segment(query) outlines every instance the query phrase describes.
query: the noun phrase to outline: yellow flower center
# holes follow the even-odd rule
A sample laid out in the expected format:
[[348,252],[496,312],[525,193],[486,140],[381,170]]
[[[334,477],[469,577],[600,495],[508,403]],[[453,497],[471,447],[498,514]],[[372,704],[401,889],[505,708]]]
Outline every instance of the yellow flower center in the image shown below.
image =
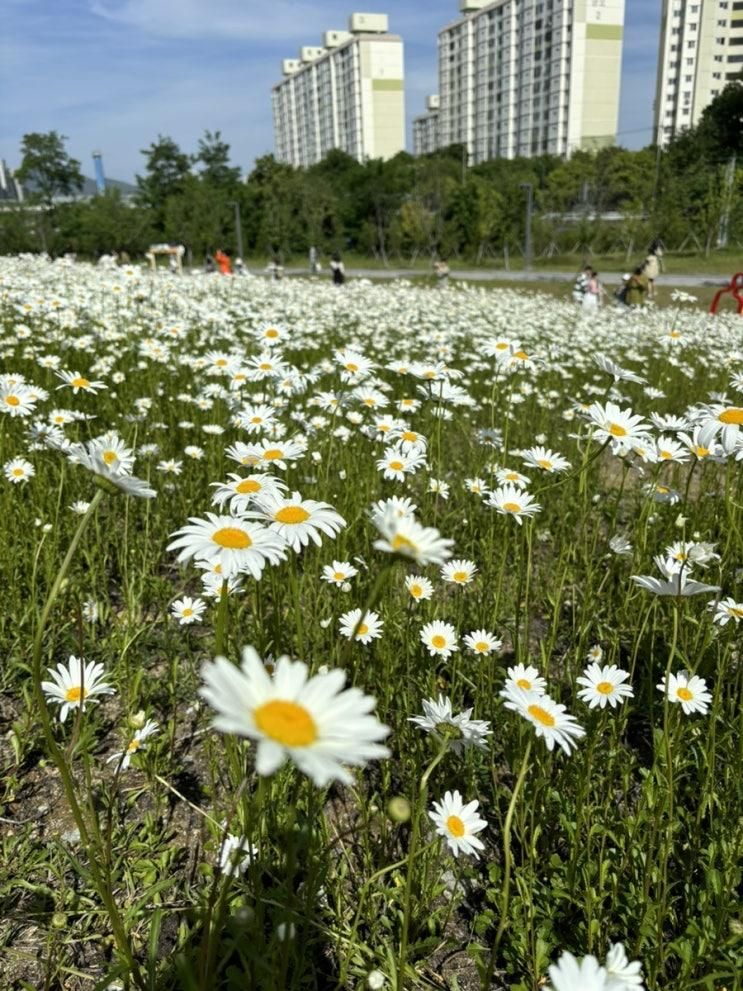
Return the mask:
[[507,342],[498,342],[495,347],[496,347],[496,350],[501,350],[499,351],[507,350],[508,346]]
[[548,471],[552,469],[552,462],[547,459],[540,459],[536,461],[540,467]]
[[227,361],[225,359],[221,358],[215,361],[215,365],[218,367],[224,367],[227,365]]
[[513,357],[520,360],[528,360],[529,356],[525,351],[521,350],[514,352]]
[[450,815],[446,821],[446,826],[449,833],[456,838],[459,838],[465,835],[465,827],[463,821],[457,815]]
[[607,681],[603,681],[598,683],[595,687],[598,692],[603,695],[610,695],[613,690],[613,684]]
[[516,680],[516,685],[521,688],[525,690],[531,690],[532,685],[530,681],[524,678]]
[[90,387],[90,381],[84,377],[80,376],[72,380],[71,383],[72,386],[77,388],[86,389]]
[[410,586],[409,591],[412,597],[418,598],[422,596],[423,590],[421,586],[416,584]]
[[280,460],[283,456],[283,451],[279,449],[269,449],[264,451],[262,456],[263,460],[267,461]]
[[343,581],[346,577],[344,573],[340,571],[335,571],[333,575],[334,580],[339,581]]
[[118,457],[115,451],[111,450],[107,450],[102,453],[102,459],[106,465],[110,465],[117,461]]
[[469,576],[467,572],[463,571],[456,571],[452,576],[454,582],[462,583],[466,582]]
[[236,493],[243,494],[254,493],[260,491],[261,487],[260,483],[252,479],[245,479],[240,481],[236,487]]
[[743,425],[743,408],[731,407],[724,410],[720,413],[718,418],[721,423],[729,425]]
[[221,547],[232,549],[246,549],[252,546],[252,541],[250,537],[244,530],[234,527],[226,527],[218,530],[212,535],[212,540]]
[[75,686],[68,689],[65,694],[65,701],[72,703],[76,703],[87,698],[89,693],[87,689],[85,689],[80,686]]
[[553,716],[539,705],[533,704],[528,707],[528,713],[538,722],[547,727],[555,727],[556,722]]
[[411,431],[405,431],[402,435],[402,439],[409,442],[414,442],[418,440],[418,436],[415,432]]
[[518,473],[510,472],[505,475],[506,480],[511,482],[518,481],[519,477]]
[[316,742],[318,738],[317,727],[311,715],[303,706],[291,701],[273,700],[262,705],[255,710],[254,717],[257,728],[269,738],[287,747],[306,747]]
[[404,548],[409,548],[414,550],[415,546],[411,540],[401,534],[397,534],[391,541],[391,545],[394,550],[400,550]]
[[358,628],[356,636],[358,637],[365,636],[369,631],[368,625],[362,622]]
[[505,511],[513,513],[517,513],[521,511],[520,505],[513,502],[505,502],[502,507]]
[[710,451],[707,447],[697,446],[693,449],[696,456],[701,459],[710,455]]
[[240,464],[252,466],[257,464],[260,460],[257,456],[253,455],[246,455],[242,457]]
[[132,739],[127,747],[127,753],[131,754],[135,752],[139,749],[141,745],[140,741],[136,739]]
[[263,422],[263,418],[259,416],[255,416],[251,418],[250,423],[253,424],[260,424]]
[[438,649],[443,649],[446,645],[446,639],[442,635],[438,634],[433,636],[431,642],[434,647]]
[[352,373],[355,373],[359,371],[359,366],[352,362],[350,362],[345,365],[346,370]]
[[660,485],[656,485],[656,490],[659,494],[664,495],[669,493],[669,488],[665,486]]
[[264,371],[268,371],[272,370],[272,365],[267,362],[263,362],[259,364],[259,369]]
[[267,330],[264,336],[267,338],[272,339],[279,337],[279,332],[275,329],[272,328]]
[[475,650],[478,652],[487,652],[489,648],[489,644],[484,641],[480,641],[475,644]]
[[677,697],[684,701],[689,701],[693,699],[693,694],[688,688],[684,687],[679,687],[677,690]]
[[737,607],[728,607],[728,612],[729,614],[738,618],[743,618],[743,608]]
[[388,467],[392,470],[396,471],[400,471],[404,468],[404,464],[400,461],[390,461]]
[[192,616],[194,612],[192,608],[188,607],[182,610],[182,617],[186,618]]
[[274,519],[278,522],[289,524],[299,524],[304,522],[310,518],[310,514],[300,506],[287,506],[277,511],[274,515]]
[[20,400],[17,396],[13,395],[7,395],[5,399],[6,404],[13,407],[16,407],[20,405]]
[[611,434],[616,437],[622,437],[627,436],[628,431],[622,425],[615,423],[611,423],[608,429]]
[[11,470],[14,477],[22,477],[24,474],[24,470],[21,468],[17,467]]

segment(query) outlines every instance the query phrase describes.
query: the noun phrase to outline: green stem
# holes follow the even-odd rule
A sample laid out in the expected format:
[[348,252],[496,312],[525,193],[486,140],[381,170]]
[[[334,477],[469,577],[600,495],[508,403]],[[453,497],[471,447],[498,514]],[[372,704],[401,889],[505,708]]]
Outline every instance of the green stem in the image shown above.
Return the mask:
[[81,843],[90,851],[89,867],[95,886],[108,914],[118,951],[125,960],[137,987],[146,988],[138,965],[134,958],[129,940],[110,887],[101,870],[98,856],[103,854],[102,850],[93,850],[90,832],[81,808],[77,800],[72,772],[61,750],[57,744],[42,687],[42,659],[45,628],[83,535],[104,496],[103,490],[98,490],[80,521],[43,607],[34,638],[32,656],[32,673],[33,689],[46,746],[60,775],[65,795],[81,838]]
[[525,779],[528,768],[532,741],[530,740],[525,750],[519,774],[512,794],[503,829],[504,878],[501,897],[499,926],[495,938],[482,984],[483,991],[487,991],[490,986],[496,962],[497,952],[508,922],[508,918],[510,895],[510,883],[512,867],[511,836],[511,828],[518,798]]
[[429,779],[433,771],[442,760],[449,747],[449,742],[446,738],[442,743],[439,751],[422,775],[419,785],[417,797],[412,815],[411,830],[411,837],[407,860],[407,868],[399,962],[397,973],[397,991],[403,991],[405,978],[405,971],[408,951],[409,929],[411,912],[414,862],[420,837],[420,822],[426,798]]

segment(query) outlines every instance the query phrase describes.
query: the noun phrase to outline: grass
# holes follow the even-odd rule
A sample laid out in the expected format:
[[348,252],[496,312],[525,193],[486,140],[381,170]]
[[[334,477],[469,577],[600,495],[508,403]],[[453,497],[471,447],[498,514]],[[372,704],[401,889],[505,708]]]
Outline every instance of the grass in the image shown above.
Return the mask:
[[[532,292],[350,283],[341,290],[303,280],[173,280],[8,258],[0,263],[3,410],[30,401],[29,416],[0,414],[1,540],[0,673],[0,986],[8,989],[190,991],[386,988],[539,991],[564,951],[605,959],[611,943],[622,942],[650,991],[741,991],[741,823],[743,481],[732,443],[700,461],[657,415],[704,420],[701,404],[724,392],[730,427],[738,424],[743,334],[737,318],[717,320],[713,334],[691,306],[621,314],[608,308],[590,322],[568,303]],[[388,730],[389,756],[370,756],[343,781],[321,784],[301,767],[309,710],[283,709],[271,732],[290,734],[298,752],[271,774],[257,775],[257,741],[213,728],[214,708],[198,693],[217,653],[237,664],[248,645],[272,668],[281,654],[306,661],[312,676],[340,668]],[[230,590],[168,547],[176,530],[213,510],[214,483],[251,473],[226,453],[230,445],[259,443],[270,453],[298,437],[299,457],[270,455],[258,464],[295,493],[331,505],[345,522]],[[398,516],[373,524],[369,507],[392,496],[410,498],[419,521],[453,542],[453,556],[477,566],[471,582],[445,581],[440,567],[380,549],[380,525],[394,546]],[[105,468],[76,465],[38,429],[57,419],[68,441],[89,442],[111,429],[136,456],[132,471],[157,491],[153,499],[118,494]],[[71,709],[64,723],[40,682],[71,655],[100,664],[113,691]],[[454,790],[486,820],[479,857],[453,853],[428,814]],[[590,709],[578,692],[590,658],[625,671],[634,695],[615,707]],[[631,576],[661,576],[655,555],[684,557],[683,574],[710,587],[694,595],[654,595]],[[607,409],[608,438],[592,436],[585,410],[593,401],[610,401],[645,418],[634,446],[621,448],[623,416]],[[542,695],[520,695],[514,682],[535,680],[536,667],[550,697],[573,717],[573,744],[548,750],[542,734],[563,718]],[[405,428],[425,437],[425,457],[400,481],[385,478],[376,463],[404,461],[411,451],[385,452]],[[524,474],[538,510],[518,523],[512,512],[521,490],[500,493],[492,506],[472,489],[498,490],[502,468]],[[685,670],[705,680],[701,711],[689,714],[657,686]],[[442,695],[486,726],[443,720],[430,734],[409,720]],[[341,635],[340,618],[353,609],[379,616],[382,635],[366,644]],[[173,609],[185,595],[204,601],[203,615],[182,626]],[[236,681],[229,690],[247,727],[258,701]],[[447,623],[458,648],[448,654],[425,626]],[[348,760],[366,725],[357,715],[338,756]],[[221,855],[228,834],[255,852],[230,860]],[[637,375],[608,371],[593,360],[600,351]],[[30,461],[27,482],[12,483],[13,458]],[[338,585],[322,579],[324,567],[357,572]],[[559,452],[571,466],[553,474],[538,466]],[[65,385],[53,365],[102,388]],[[431,580],[432,598],[414,598],[415,575]],[[261,356],[271,326],[287,340]],[[467,646],[488,638],[501,643],[483,654]],[[525,448],[548,447],[526,468]],[[157,732],[132,746],[148,719]],[[256,416],[277,424],[250,434]],[[452,844],[462,827],[443,818]],[[260,526],[279,521],[263,507]],[[501,695],[510,681],[515,711]],[[276,375],[259,366],[283,359]],[[316,729],[328,716],[313,708]]]
[[[694,275],[729,278],[741,269],[740,251],[736,249],[722,250],[717,248],[708,258],[701,252],[667,252],[663,258],[664,275]],[[603,275],[610,279],[615,272],[617,279],[634,264],[642,262],[642,251],[636,251],[628,259],[625,253],[589,255],[575,254],[556,255],[551,258],[535,258],[533,271],[547,273],[552,272],[569,273],[577,272],[588,261]],[[377,257],[344,252],[343,257],[346,267],[372,270],[399,269],[430,273],[432,269],[431,259],[424,255],[411,260],[409,256],[390,256],[387,264]],[[449,260],[451,271],[505,270],[524,271],[524,258],[517,255],[510,257],[507,266],[502,253],[482,260],[453,258]],[[283,264],[288,268],[308,268],[308,258],[304,254],[285,257]],[[244,259],[248,268],[258,272],[266,267],[268,260],[263,255]],[[328,275],[328,258],[321,258],[322,274]]]

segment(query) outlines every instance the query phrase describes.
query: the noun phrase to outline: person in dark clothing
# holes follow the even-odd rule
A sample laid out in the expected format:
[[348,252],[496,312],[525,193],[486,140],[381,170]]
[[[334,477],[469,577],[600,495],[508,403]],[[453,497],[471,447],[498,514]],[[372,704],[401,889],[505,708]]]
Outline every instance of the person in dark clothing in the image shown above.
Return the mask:
[[331,274],[333,284],[338,285],[344,284],[345,280],[345,269],[339,253],[337,252],[333,254],[330,264]]

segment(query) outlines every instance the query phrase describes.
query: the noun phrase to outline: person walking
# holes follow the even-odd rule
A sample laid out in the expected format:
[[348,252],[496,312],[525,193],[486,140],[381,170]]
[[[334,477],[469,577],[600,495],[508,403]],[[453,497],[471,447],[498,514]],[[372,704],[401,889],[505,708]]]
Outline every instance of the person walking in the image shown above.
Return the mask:
[[335,252],[332,257],[330,264],[331,274],[333,284],[339,286],[344,284],[345,280],[345,269],[339,253]]
[[580,306],[583,302],[587,287],[592,271],[591,266],[586,265],[582,271],[577,276],[573,286],[572,295],[573,301]]
[[662,248],[657,240],[652,243],[644,263],[644,273],[648,281],[647,298],[650,302],[655,299],[655,282],[660,272],[662,255]]
[[222,275],[232,275],[232,267],[229,253],[221,248],[220,248],[215,252],[214,259]]
[[274,255],[266,270],[269,274],[272,281],[278,281],[283,278],[284,270],[278,255]]
[[596,271],[590,268],[585,271],[588,276],[584,293],[582,299],[582,308],[587,311],[591,311],[599,308],[600,298],[603,290]]
[[649,283],[644,266],[638,266],[634,271],[627,283],[626,302],[629,307],[641,307],[644,305]]
[[450,273],[450,269],[446,258],[441,258],[434,262],[433,267],[437,286],[444,288],[448,283]]

